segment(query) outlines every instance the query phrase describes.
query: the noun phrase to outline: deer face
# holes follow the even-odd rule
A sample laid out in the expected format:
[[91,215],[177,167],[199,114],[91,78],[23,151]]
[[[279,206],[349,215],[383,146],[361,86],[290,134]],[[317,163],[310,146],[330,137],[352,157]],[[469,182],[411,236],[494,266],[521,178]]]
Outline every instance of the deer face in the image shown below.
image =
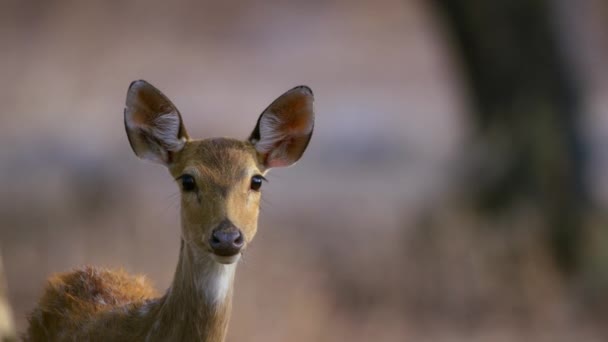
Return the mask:
[[217,262],[228,263],[236,261],[240,253],[253,238],[257,230],[257,223],[263,178],[266,169],[257,161],[257,152],[251,144],[232,139],[218,138],[205,140],[188,142],[170,170],[181,190],[181,205],[182,237],[184,241],[210,254]]
[[309,142],[314,127],[313,96],[309,88],[304,86],[293,88],[274,101],[260,116],[250,137],[246,141],[224,138],[216,138],[201,140],[191,140],[187,134],[178,110],[161,92],[145,81],[134,81],[129,88],[125,111],[125,124],[128,137],[135,154],[141,158],[166,165],[181,190],[182,240],[203,255],[207,255],[217,262],[227,264],[236,262],[243,251],[256,234],[262,185],[265,179],[264,175],[270,168],[292,165],[300,158]]

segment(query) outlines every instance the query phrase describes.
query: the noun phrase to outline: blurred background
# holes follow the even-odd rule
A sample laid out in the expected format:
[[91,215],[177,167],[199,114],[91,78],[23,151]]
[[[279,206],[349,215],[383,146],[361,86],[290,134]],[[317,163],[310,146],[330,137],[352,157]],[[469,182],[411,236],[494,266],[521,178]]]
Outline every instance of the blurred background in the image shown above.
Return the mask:
[[[239,267],[228,341],[605,341],[608,336],[608,63],[608,3],[602,0],[529,0],[224,1],[2,1],[0,5],[0,146],[0,244],[5,276],[0,278],[0,295],[8,298],[17,332],[25,331],[27,313],[33,308],[49,274],[84,264],[124,267],[130,272],[147,274],[160,290],[170,285],[179,250],[178,189],[163,167],[140,161],[132,153],[124,132],[122,112],[127,88],[132,79],[146,79],[163,91],[180,109],[191,137],[248,137],[261,111],[275,98],[295,85],[307,84],[315,91],[317,122],[311,144],[297,167],[272,171],[265,192],[258,235]],[[0,298],[0,331],[8,323]]]

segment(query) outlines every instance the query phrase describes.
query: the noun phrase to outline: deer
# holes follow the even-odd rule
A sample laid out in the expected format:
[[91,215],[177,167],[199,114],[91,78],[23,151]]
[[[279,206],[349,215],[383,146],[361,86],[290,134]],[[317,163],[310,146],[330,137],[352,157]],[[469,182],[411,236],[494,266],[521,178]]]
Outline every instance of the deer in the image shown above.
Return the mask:
[[124,113],[124,124],[131,147],[137,157],[165,166],[180,189],[180,216],[181,226],[179,258],[171,285],[163,295],[158,294],[144,275],[131,276],[124,270],[85,266],[51,276],[36,307],[28,317],[29,325],[23,337],[27,341],[193,341],[220,342],[225,340],[231,312],[236,267],[244,251],[252,241],[257,231],[262,186],[266,180],[265,175],[271,168],[291,166],[301,158],[310,141],[314,127],[313,92],[307,85],[293,88],[276,99],[261,113],[251,134],[244,140],[228,138],[190,139],[180,113],[174,104],[159,90],[145,80],[136,80],[128,88]]

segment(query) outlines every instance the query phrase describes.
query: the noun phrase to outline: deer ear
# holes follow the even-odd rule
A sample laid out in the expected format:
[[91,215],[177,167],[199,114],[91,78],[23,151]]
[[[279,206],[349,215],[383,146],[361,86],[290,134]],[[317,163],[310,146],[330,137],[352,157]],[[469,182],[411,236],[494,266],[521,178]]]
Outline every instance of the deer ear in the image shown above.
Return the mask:
[[300,159],[306,148],[311,138],[314,126],[313,94],[311,89],[306,86],[298,86],[288,91],[279,97],[266,108],[260,116],[249,140],[254,146],[258,153],[260,160],[266,168],[290,166]]
[[189,138],[182,121],[180,113],[170,100],[157,89],[146,81],[139,80],[131,83],[127,92],[126,105],[124,112],[124,119],[127,135],[132,148],[136,155],[141,158],[166,165],[171,165],[173,154],[181,151]]

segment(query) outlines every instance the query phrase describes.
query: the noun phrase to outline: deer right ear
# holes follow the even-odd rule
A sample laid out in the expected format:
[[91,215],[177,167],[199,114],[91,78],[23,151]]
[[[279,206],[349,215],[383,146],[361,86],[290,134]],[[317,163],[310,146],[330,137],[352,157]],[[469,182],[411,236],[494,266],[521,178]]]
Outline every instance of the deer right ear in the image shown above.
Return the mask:
[[249,142],[254,146],[263,165],[267,168],[290,166],[300,159],[306,148],[312,135],[314,125],[313,92],[308,86],[298,86],[288,91],[275,100],[260,116],[256,126],[249,138]]
[[171,164],[173,154],[182,150],[185,144],[189,139],[179,112],[170,100],[157,89],[146,81],[139,80],[131,83],[127,92],[126,105],[124,112],[124,119],[127,135],[132,148],[136,155],[141,158],[166,165]]

